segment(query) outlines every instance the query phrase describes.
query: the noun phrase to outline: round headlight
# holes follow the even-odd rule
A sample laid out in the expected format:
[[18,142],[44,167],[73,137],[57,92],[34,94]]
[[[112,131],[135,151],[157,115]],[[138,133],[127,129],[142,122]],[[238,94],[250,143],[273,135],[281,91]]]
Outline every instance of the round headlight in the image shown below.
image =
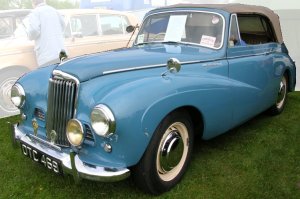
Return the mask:
[[81,122],[76,119],[71,119],[70,121],[69,119],[66,130],[67,137],[69,141],[73,146],[77,146],[81,145],[84,139],[84,134],[83,127],[81,123]]
[[96,133],[101,136],[106,137],[115,132],[116,125],[114,116],[110,109],[106,106],[102,104],[100,104],[95,107],[91,113],[91,123],[92,127],[95,132]]
[[13,85],[11,89],[11,100],[14,105],[19,108],[23,107],[25,100],[25,92],[23,88],[20,84],[17,83]]

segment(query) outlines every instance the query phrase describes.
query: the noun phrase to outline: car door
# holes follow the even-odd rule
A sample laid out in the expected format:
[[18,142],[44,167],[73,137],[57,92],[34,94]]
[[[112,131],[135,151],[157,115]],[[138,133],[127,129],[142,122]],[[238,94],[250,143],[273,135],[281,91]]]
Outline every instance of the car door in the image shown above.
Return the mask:
[[[232,81],[234,102],[233,115],[233,121],[234,125],[238,124],[261,112],[272,105],[276,88],[274,74],[273,57],[272,53],[277,44],[272,43],[275,37],[266,32],[266,22],[264,17],[257,15],[242,15],[238,18],[236,14],[232,14],[231,19],[230,33],[228,43],[227,55],[229,66],[229,77]],[[239,22],[242,21],[242,26],[243,30],[240,35]]]
[[127,33],[126,31],[126,27],[130,25],[130,24],[126,16],[119,15],[113,14],[103,14],[101,15],[100,16],[100,23],[99,21],[101,36],[101,43],[100,50],[103,51],[109,50],[113,49],[126,47],[131,35],[131,33]]
[[67,49],[68,53],[70,57],[74,57],[80,55],[92,53],[100,51],[99,46],[100,40],[99,42],[100,36],[98,26],[98,18],[97,14],[77,14],[79,15],[74,15],[70,16],[66,29],[65,34],[66,39],[65,40],[65,45]]

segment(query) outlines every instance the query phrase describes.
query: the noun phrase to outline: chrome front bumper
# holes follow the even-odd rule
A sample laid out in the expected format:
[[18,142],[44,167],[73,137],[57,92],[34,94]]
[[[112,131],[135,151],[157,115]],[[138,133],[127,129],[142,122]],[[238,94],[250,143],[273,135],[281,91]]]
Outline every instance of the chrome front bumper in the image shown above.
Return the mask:
[[12,141],[13,145],[16,146],[18,142],[22,141],[28,145],[33,147],[40,151],[61,161],[62,165],[63,173],[65,174],[69,174],[73,175],[75,182],[79,181],[81,178],[98,181],[107,182],[119,181],[124,179],[130,176],[130,170],[126,168],[109,168],[101,167],[94,165],[90,165],[86,164],[80,160],[77,154],[72,150],[70,150],[70,153],[66,153],[61,150],[60,147],[54,145],[31,134],[26,134],[19,130],[18,125],[8,124],[10,125]]

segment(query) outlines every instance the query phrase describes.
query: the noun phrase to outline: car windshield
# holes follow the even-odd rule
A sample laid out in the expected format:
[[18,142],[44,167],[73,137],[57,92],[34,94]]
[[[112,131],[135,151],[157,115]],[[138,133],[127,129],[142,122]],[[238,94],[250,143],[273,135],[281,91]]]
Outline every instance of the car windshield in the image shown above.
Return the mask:
[[145,20],[140,30],[135,43],[136,45],[148,43],[159,42],[165,42],[188,43],[195,44],[206,47],[217,49],[221,48],[223,43],[224,27],[224,18],[220,14],[208,12],[168,12],[164,13],[161,13],[148,16]]

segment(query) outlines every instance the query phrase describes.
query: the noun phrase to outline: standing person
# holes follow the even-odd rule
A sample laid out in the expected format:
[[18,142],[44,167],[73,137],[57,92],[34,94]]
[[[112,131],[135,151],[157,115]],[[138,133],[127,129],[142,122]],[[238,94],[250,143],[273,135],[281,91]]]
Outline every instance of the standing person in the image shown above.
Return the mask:
[[39,66],[44,66],[60,62],[59,61],[59,54],[61,50],[64,50],[64,40],[63,35],[65,24],[63,18],[57,10],[50,6],[46,4],[45,0],[32,0],[32,4],[35,9],[29,14],[27,23],[25,26],[27,34],[29,39],[35,41],[35,50],[37,62]]

